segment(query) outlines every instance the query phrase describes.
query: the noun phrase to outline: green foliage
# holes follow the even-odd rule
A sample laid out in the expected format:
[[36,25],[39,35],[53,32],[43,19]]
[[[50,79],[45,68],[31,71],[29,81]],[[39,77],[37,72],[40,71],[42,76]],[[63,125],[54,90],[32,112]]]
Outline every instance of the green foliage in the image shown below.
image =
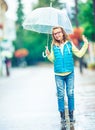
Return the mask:
[[46,35],[44,34],[39,34],[35,32],[28,31],[24,31],[24,36],[23,34],[24,41],[24,45],[23,46],[29,50],[29,55],[33,61],[34,60],[38,59],[36,60],[41,59],[42,61],[42,53],[41,55],[42,51],[46,48],[44,48],[46,44]]
[[18,0],[18,4],[17,15],[17,19],[16,24],[17,24],[21,26],[22,24],[24,15],[23,10],[23,6],[21,2],[21,0]]
[[78,19],[80,24],[84,29],[84,33],[90,40],[94,41],[95,39],[95,27],[94,23],[93,10],[93,1],[91,0],[87,0],[87,2],[85,3],[79,3],[79,12]]
[[23,10],[23,6],[21,2],[21,0],[18,0],[18,6],[17,11],[17,15],[16,28],[16,42],[15,40],[16,49],[22,48],[23,46],[23,41],[24,43],[23,38],[23,30],[22,26],[24,15]]
[[34,7],[34,9],[40,7],[50,7],[48,6],[52,5],[50,6],[59,8],[61,7],[61,3],[60,5],[59,0],[38,0],[38,2]]

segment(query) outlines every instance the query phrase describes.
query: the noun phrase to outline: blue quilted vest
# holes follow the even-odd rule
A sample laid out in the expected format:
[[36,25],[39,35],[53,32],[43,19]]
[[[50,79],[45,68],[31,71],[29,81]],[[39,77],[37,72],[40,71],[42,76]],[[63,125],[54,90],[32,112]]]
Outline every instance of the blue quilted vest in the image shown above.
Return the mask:
[[54,58],[54,72],[57,73],[72,72],[74,68],[74,64],[72,50],[72,46],[70,42],[67,42],[64,46],[63,51],[63,55],[61,52],[60,48],[58,46],[54,45],[53,48],[55,60]]

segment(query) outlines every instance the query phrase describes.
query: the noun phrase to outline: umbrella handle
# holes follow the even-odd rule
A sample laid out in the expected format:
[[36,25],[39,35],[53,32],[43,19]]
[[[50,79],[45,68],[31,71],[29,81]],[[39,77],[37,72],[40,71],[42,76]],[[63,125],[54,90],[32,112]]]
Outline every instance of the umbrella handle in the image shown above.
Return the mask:
[[[44,51],[43,50],[42,55],[45,59],[47,57],[47,53],[46,55]],[[46,50],[48,50],[48,46],[45,46]]]
[[44,51],[43,53],[42,51],[42,55],[45,59],[47,56]]

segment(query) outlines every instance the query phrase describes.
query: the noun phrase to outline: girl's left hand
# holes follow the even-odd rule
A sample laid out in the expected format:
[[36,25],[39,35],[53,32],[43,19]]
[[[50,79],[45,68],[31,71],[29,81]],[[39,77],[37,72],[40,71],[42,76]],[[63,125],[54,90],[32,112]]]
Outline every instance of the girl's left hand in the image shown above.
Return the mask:
[[83,35],[82,34],[82,38],[85,44],[86,42],[88,45],[88,41],[87,38]]

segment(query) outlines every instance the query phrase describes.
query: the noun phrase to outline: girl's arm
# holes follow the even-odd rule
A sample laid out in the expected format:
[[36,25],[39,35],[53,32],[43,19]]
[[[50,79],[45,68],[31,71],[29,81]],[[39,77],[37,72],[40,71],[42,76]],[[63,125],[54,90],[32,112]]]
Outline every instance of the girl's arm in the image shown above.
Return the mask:
[[72,43],[72,50],[75,55],[80,58],[86,53],[88,46],[88,42],[87,38],[83,35],[82,37],[84,44],[80,50]]

